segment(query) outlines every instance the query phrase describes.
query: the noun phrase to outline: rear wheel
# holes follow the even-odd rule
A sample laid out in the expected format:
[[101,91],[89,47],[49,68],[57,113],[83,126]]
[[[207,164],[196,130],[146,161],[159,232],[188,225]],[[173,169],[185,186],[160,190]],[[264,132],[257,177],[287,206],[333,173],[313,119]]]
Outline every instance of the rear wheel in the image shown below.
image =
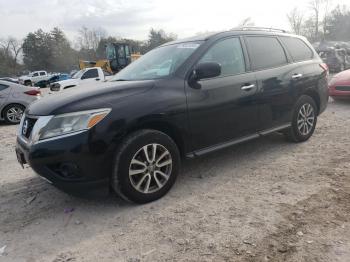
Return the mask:
[[20,123],[20,121],[24,112],[25,108],[23,105],[15,104],[10,104],[12,105],[8,105],[4,110],[4,111],[3,115],[6,122],[10,124],[16,124]]
[[288,140],[294,142],[302,142],[308,140],[312,135],[315,129],[317,121],[317,107],[315,101],[309,96],[304,95],[299,98],[294,108],[292,121],[291,126],[288,130],[285,131],[285,134]]
[[115,167],[112,177],[112,187],[119,195],[128,200],[138,203],[147,203],[159,199],[168,192],[175,182],[180,166],[180,156],[178,148],[172,139],[164,133],[153,130],[140,130],[128,136],[120,147],[117,153]]

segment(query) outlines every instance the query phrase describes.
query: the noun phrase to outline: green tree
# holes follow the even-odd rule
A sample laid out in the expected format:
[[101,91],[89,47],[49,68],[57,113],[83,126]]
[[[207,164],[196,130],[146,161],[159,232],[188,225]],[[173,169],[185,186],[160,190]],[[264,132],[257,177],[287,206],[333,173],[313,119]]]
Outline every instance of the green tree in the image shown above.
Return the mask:
[[53,72],[59,72],[61,71],[66,72],[71,70],[74,66],[78,64],[77,58],[78,56],[76,51],[72,49],[70,44],[63,31],[58,28],[54,28],[52,31],[47,33],[40,29],[33,33],[29,33],[24,40],[22,45],[23,49],[23,61],[27,69],[32,70],[45,70]]
[[77,52],[71,48],[71,46],[63,31],[56,27],[50,33],[50,48],[51,50],[50,63],[52,67],[51,70],[56,71],[61,71],[66,72],[71,70],[74,65],[78,63],[77,60]]
[[146,45],[143,48],[142,53],[145,53],[163,44],[176,39],[178,37],[174,34],[168,34],[162,29],[157,30],[152,28],[151,29],[149,33],[149,38]]
[[30,70],[39,70],[46,69],[48,70],[52,68],[51,61],[52,61],[51,56],[52,58],[51,49],[51,37],[49,33],[46,33],[40,29],[33,33],[29,33],[24,40],[22,45],[23,49],[23,61],[26,67]]

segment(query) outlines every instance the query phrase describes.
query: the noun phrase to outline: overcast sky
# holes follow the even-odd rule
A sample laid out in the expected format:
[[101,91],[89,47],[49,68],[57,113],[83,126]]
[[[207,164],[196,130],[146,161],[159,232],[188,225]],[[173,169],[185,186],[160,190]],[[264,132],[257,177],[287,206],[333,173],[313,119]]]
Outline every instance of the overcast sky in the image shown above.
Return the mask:
[[[173,32],[180,38],[190,36],[200,32],[226,30],[236,26],[245,18],[251,17],[257,26],[275,27],[289,29],[286,13],[296,6],[301,9],[308,10],[307,6],[308,0],[217,0],[213,1],[193,0],[0,0],[0,37],[13,36],[21,38],[27,34],[40,28],[47,31],[57,26],[64,30],[70,39],[74,40],[77,30],[84,25],[91,28],[104,28],[109,35],[142,40],[146,39],[150,28],[163,29],[167,32]],[[339,4],[346,4],[349,0],[332,0],[332,6]]]

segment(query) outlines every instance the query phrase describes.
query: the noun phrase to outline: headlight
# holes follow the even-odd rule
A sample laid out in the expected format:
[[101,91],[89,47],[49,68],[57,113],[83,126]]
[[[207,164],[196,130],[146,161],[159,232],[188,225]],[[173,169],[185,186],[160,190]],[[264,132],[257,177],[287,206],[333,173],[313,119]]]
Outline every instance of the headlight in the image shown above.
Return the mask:
[[98,123],[108,115],[111,109],[100,109],[85,111],[70,113],[59,115],[52,117],[45,127],[42,128],[39,133],[39,140],[50,138],[67,134],[86,130],[90,129]]

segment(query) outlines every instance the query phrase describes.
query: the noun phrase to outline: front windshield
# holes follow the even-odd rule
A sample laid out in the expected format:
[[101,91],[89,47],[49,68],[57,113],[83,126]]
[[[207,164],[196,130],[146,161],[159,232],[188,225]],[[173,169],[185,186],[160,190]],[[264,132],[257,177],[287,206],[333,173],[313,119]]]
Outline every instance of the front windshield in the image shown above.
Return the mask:
[[170,45],[157,48],[151,51],[144,55],[115,75],[110,81],[118,81],[147,80],[154,79],[163,78],[170,75],[177,70],[182,63],[199,47],[202,42],[200,40],[195,42],[189,42]]
[[81,77],[85,71],[86,70],[81,70],[77,72],[70,78],[75,79],[77,79],[81,78]]

